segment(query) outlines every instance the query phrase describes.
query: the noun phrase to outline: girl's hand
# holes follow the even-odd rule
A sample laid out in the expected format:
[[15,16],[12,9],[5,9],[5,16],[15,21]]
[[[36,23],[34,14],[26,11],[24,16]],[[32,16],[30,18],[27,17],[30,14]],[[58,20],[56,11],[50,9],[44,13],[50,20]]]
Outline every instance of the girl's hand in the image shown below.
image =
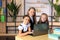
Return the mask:
[[29,34],[33,34],[33,32],[26,32]]

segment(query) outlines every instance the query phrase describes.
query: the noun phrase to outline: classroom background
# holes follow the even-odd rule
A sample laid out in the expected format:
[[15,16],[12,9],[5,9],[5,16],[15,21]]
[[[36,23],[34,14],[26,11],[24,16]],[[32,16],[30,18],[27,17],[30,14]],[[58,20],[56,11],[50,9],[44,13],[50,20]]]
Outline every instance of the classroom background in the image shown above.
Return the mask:
[[[49,25],[50,27],[53,28],[53,27],[59,27],[60,26],[60,14],[59,13],[57,13],[58,11],[56,12],[56,11],[53,6],[51,6],[48,0],[32,0],[32,1],[31,0],[0,0],[0,37],[1,37],[1,40],[15,40],[15,37],[14,36],[18,33],[18,28],[17,28],[20,24],[22,22],[23,19],[23,16],[27,14],[27,11],[30,7],[35,7],[36,8],[36,20],[38,21],[39,20],[39,18],[42,13],[46,13],[48,15]],[[56,0],[51,0],[51,1],[53,4],[56,4]],[[17,10],[20,12],[15,11],[16,10],[15,8],[18,8]],[[59,5],[60,4],[59,2],[60,2],[60,0],[58,2],[57,4]],[[5,38],[5,36],[8,36]],[[10,6],[9,4],[11,4]],[[14,8],[14,7],[16,7]],[[12,10],[14,10],[12,11]],[[16,13],[14,14],[14,13]],[[3,39],[2,38],[3,37]],[[18,8],[19,7],[19,8]],[[8,37],[9,36],[9,37]]]

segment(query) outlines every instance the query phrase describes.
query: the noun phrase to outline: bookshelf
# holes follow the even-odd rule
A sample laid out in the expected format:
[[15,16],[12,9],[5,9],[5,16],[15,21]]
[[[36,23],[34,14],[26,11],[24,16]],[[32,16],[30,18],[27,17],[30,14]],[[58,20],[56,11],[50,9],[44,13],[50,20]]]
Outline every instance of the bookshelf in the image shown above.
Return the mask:
[[4,0],[0,0],[0,34],[6,34],[6,27],[5,16],[5,10],[6,6],[5,8],[5,2],[7,1]]

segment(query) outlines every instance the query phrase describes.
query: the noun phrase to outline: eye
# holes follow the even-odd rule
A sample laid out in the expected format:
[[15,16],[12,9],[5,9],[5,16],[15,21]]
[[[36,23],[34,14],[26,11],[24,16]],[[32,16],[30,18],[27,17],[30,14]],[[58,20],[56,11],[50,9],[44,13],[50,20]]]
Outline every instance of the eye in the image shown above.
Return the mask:
[[28,20],[27,18],[26,20]]

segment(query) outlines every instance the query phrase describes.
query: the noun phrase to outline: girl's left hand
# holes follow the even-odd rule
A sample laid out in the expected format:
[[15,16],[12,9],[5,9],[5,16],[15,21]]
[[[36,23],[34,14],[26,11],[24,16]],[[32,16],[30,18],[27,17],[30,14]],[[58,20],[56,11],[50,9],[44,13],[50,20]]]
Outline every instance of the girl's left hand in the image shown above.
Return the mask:
[[33,32],[28,32],[28,34],[33,34]]

